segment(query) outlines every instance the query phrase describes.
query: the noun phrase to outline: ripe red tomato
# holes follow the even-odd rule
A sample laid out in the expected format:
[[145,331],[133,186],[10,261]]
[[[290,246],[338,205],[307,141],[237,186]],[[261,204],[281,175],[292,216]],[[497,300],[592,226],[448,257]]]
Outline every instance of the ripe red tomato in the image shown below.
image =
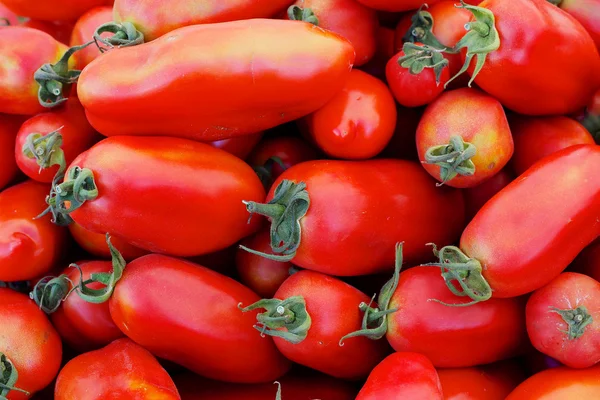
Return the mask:
[[590,133],[581,124],[574,120],[564,116],[536,117],[512,116],[510,119],[510,125],[514,140],[514,154],[511,161],[514,171],[519,175],[521,174],[539,160],[548,155],[565,148],[579,144],[595,144],[594,140]]
[[[360,66],[365,64],[373,57],[376,47],[376,36],[379,23],[378,22],[376,11],[363,5],[355,0],[296,0],[293,5],[296,7],[295,14],[301,18],[293,18],[311,22],[316,17],[317,21],[316,25],[324,29],[334,32],[347,39],[351,42],[356,52],[355,65]],[[310,21],[302,17],[302,14],[306,14],[308,10],[312,11]],[[290,18],[289,11],[287,18]]]
[[[109,6],[98,7],[92,8],[78,18],[72,31],[69,42],[70,46],[79,46],[92,40],[94,33],[99,26],[113,21],[113,8]],[[77,69],[81,70],[94,60],[101,54],[99,48],[93,44],[78,51],[76,57]],[[111,35],[110,33],[103,33],[102,36],[107,37]]]
[[73,29],[73,24],[70,22],[52,21],[48,21],[33,19],[29,19],[20,25],[26,27],[27,27],[39,30],[49,34],[50,35],[59,42],[68,45],[70,36]]
[[514,175],[508,168],[504,168],[495,175],[482,183],[474,187],[466,189],[463,191],[467,221],[470,221],[485,204],[495,195],[515,179]]
[[114,322],[127,336],[150,351],[156,356],[179,364],[202,376],[223,381],[243,383],[271,382],[284,374],[291,364],[280,354],[270,338],[264,338],[252,327],[256,320],[256,312],[244,313],[238,309],[238,304],[248,305],[258,301],[259,297],[240,283],[204,267],[182,260],[161,255],[152,254],[136,259],[127,266],[109,301],[110,312]]
[[33,219],[45,209],[44,198],[50,190],[49,186],[33,181],[27,181],[4,190],[0,194],[0,281],[19,281],[32,279],[40,276],[50,271],[61,257],[67,243],[67,234],[66,229],[54,225],[47,218]]
[[557,400],[586,399],[593,399],[600,398],[600,379],[598,379],[600,372],[600,364],[594,367],[585,369],[574,369],[563,367],[548,369],[534,375],[519,385],[505,400],[544,400],[548,399]]
[[426,2],[428,5],[432,5],[440,0],[427,0],[429,1],[421,0],[357,0],[361,3],[371,8],[378,10],[394,12],[399,12],[412,10],[416,10]]
[[[273,297],[276,292],[281,285],[290,275],[290,269],[293,265],[289,262],[281,262],[265,258],[248,252],[238,247],[236,254],[236,266],[240,282],[247,286],[260,296],[267,298]],[[270,252],[269,230],[264,230],[242,241],[241,244],[249,248],[262,252]]]
[[[73,219],[84,228],[99,233],[110,233],[142,249],[180,256],[189,256],[209,253],[228,247],[258,229],[258,221],[247,225],[248,217],[241,200],[263,201],[264,190],[260,181],[252,169],[238,158],[205,144],[177,138],[163,137],[135,137],[119,136],[103,140],[76,158],[69,168],[65,182],[58,187],[64,192],[56,197],[77,200],[76,196],[87,196],[80,208],[69,213]],[[72,194],[74,182],[86,182],[79,193]],[[62,208],[57,205],[58,213]]]
[[574,368],[585,368],[593,366],[600,361],[600,283],[594,279],[582,274],[566,272],[558,276],[547,285],[539,289],[532,294],[527,303],[527,330],[532,344],[539,351],[556,359],[566,366]]
[[[84,110],[77,98],[72,98],[67,101],[65,106],[55,110],[37,115],[24,122],[18,132],[14,149],[16,161],[20,169],[30,178],[40,182],[51,183],[61,164],[63,165],[63,170],[80,154],[93,145],[100,137],[89,124],[86,118]],[[56,131],[63,140],[56,142],[56,135],[47,136]]]
[[[354,60],[354,50],[349,42],[335,34],[318,28],[311,24],[295,21],[256,19],[215,24],[197,25],[180,29],[146,45],[123,48],[105,54],[83,70],[77,85],[78,95],[87,112],[90,123],[103,135],[161,135],[185,137],[203,141],[212,141],[257,132],[304,116],[320,108],[340,90],[347,79]],[[182,47],[195,50],[181,52]],[[118,80],[114,74],[115,69],[119,71]],[[137,115],[145,118],[131,118]]]
[[56,400],[85,400],[120,399],[143,400],[157,399],[166,400],[180,400],[177,389],[171,378],[151,353],[129,339],[124,338],[115,341],[103,348],[77,356],[65,365],[58,376],[54,393]]
[[555,4],[579,21],[591,36],[595,43],[598,50],[600,51],[600,0],[550,0],[551,3]]
[[241,159],[246,159],[260,141],[263,135],[263,131],[258,133],[246,135],[212,142],[207,142],[207,144],[225,151]]
[[600,281],[600,238],[597,239],[584,249],[582,251],[577,257],[573,263],[573,271],[585,274],[593,278],[598,281]]
[[390,140],[395,130],[397,113],[394,98],[386,85],[376,78],[360,70],[353,70],[343,89],[321,108],[303,119],[302,123],[315,144],[325,153],[332,158],[353,159],[367,159],[372,158],[381,152]]
[[[318,272],[304,270],[293,274],[279,288],[272,299],[262,300],[254,304],[243,303],[244,311],[259,309],[266,309],[258,317],[258,329],[272,336],[276,346],[286,358],[294,362],[338,378],[356,380],[367,377],[371,371],[389,352],[389,347],[386,342],[372,341],[365,337],[349,338],[342,345],[340,341],[344,336],[361,328],[362,316],[358,306],[362,303],[368,304],[370,300],[368,296],[343,281]],[[285,316],[285,321],[268,322],[268,318],[275,318]]]
[[[77,223],[75,222],[69,225],[69,230],[73,238],[79,246],[92,255],[107,259],[111,259],[111,254],[106,242],[106,238],[105,234],[97,233],[87,230]],[[113,236],[112,238],[112,242],[122,255],[125,260],[129,261],[142,256],[148,254],[148,251],[136,247],[123,240]]]
[[[23,400],[31,397],[19,390],[24,390],[32,394],[42,389],[50,384],[56,376],[60,368],[62,356],[62,344],[59,336],[44,313],[25,295],[6,288],[0,288],[0,319],[2,323],[0,330],[0,368],[3,372],[0,376],[0,395],[9,400]],[[12,378],[10,370],[19,375],[15,383]],[[2,385],[17,389],[11,390]]]
[[[17,26],[11,26],[0,29],[0,113],[31,115],[42,112],[47,111],[38,101],[38,93],[39,85],[33,78],[34,72],[45,63],[56,63],[67,49],[67,46],[57,41],[53,37],[42,31],[35,29]],[[69,66],[74,67],[74,61],[69,61]],[[28,0],[27,4],[34,4]]]
[[427,107],[417,129],[416,140],[419,158],[428,173],[444,184],[455,187],[464,188],[476,186],[498,173],[509,161],[513,153],[513,140],[506,116],[501,104],[494,98],[476,89],[465,88],[446,92]]
[[74,21],[85,12],[93,7],[110,4],[111,0],[58,0],[39,2],[32,2],[28,0],[1,0],[6,6],[20,16],[47,21]]
[[374,368],[355,400],[402,400],[406,399],[417,400],[443,400],[442,387],[437,372],[429,360],[423,355],[415,353],[394,353],[382,361],[378,366]]
[[14,154],[14,146],[18,130],[21,122],[19,118],[13,116],[0,114],[0,190],[1,190],[14,180],[17,176],[19,170],[17,166]]
[[[464,206],[461,192],[450,189],[441,190],[419,165],[408,161],[387,159],[356,162],[323,160],[304,162],[285,171],[274,184],[267,198],[268,204],[248,203],[249,212],[268,216],[272,222],[271,233],[271,247],[276,256],[267,255],[280,261],[291,261],[300,267],[338,276],[353,276],[388,271],[394,263],[393,247],[399,238],[405,241],[405,259],[410,263],[426,258],[430,250],[425,244],[439,239],[445,243],[452,243],[462,228],[464,220]],[[376,230],[378,239],[373,241],[373,234]],[[285,226],[293,227],[286,231]]]

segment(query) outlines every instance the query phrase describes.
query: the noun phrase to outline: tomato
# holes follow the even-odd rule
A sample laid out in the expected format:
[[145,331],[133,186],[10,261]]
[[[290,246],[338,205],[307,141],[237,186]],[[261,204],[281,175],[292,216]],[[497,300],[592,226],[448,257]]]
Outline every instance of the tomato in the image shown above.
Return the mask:
[[21,121],[13,116],[0,114],[0,190],[1,190],[14,180],[17,176],[19,170],[17,166],[14,154],[14,145]]
[[59,260],[66,246],[67,233],[65,229],[54,225],[47,218],[33,219],[44,210],[44,198],[49,191],[49,186],[32,181],[28,181],[4,190],[0,194],[0,281],[18,281],[32,279],[48,272]]
[[414,161],[418,161],[418,155],[416,149],[416,131],[423,113],[422,108],[410,108],[401,106],[396,108],[398,116],[394,135],[380,156],[392,158],[400,158]]
[[[79,17],[72,31],[69,42],[70,46],[78,46],[88,42],[92,39],[97,28],[103,24],[108,23],[113,21],[113,8],[109,6],[94,7]],[[76,56],[77,68],[81,70],[94,60],[101,54],[99,48],[93,44],[78,51]],[[110,33],[102,33],[103,37],[110,36]]]
[[[273,297],[277,290],[285,280],[289,277],[292,264],[288,262],[280,262],[259,256],[238,248],[236,254],[236,268],[241,282],[262,297]],[[262,252],[266,252],[270,251],[269,231],[265,230],[242,241],[241,244],[245,246]]]
[[[468,69],[471,77],[479,87],[497,99],[506,107],[521,114],[534,115],[568,114],[584,107],[600,84],[600,57],[592,39],[583,26],[572,17],[545,0],[485,0],[477,6],[463,6],[475,14],[475,20],[468,24],[469,31],[457,45],[456,49],[461,49],[465,67],[470,65],[473,57],[477,59],[477,65]],[[564,79],[565,76],[576,76],[578,79]]]
[[577,272],[583,273],[593,278],[598,281],[600,281],[600,238],[593,242],[583,250],[577,257],[573,263],[573,270]]
[[512,390],[522,382],[525,378],[524,372],[521,368],[519,364],[513,361],[506,361],[484,366],[466,368],[446,369],[439,369],[437,370],[444,394],[444,400],[504,400]]
[[563,366],[560,362],[551,357],[539,352],[530,344],[531,349],[525,354],[523,361],[525,365],[526,369],[530,376],[537,373],[547,369]]
[[216,148],[218,148],[236,156],[237,157],[245,160],[260,141],[263,135],[263,131],[258,133],[246,135],[207,143]]
[[437,372],[429,360],[423,355],[415,353],[394,353],[382,361],[378,366],[374,368],[355,400],[401,400],[405,399],[418,400],[443,400],[442,388]]
[[532,343],[539,351],[556,359],[568,367],[577,368],[586,368],[592,366],[600,361],[600,283],[594,279],[582,274],[566,272],[558,276],[547,285],[539,289],[532,294],[527,303],[527,330]]
[[143,400],[159,399],[164,400],[179,400],[180,397],[173,381],[169,375],[150,352],[128,339],[123,338],[115,341],[103,348],[77,356],[66,364],[59,374],[54,392],[56,400],[70,400],[74,399],[83,400],[120,399]]
[[[257,201],[264,199],[264,190],[260,181],[252,169],[238,158],[205,144],[182,139],[166,137],[133,137],[121,136],[105,139],[77,157],[70,166],[64,183],[58,187],[63,192],[49,201],[59,200],[53,207],[59,222],[69,217],[64,214],[69,213],[73,220],[88,230],[99,233],[109,232],[131,244],[146,250],[181,256],[190,256],[210,253],[227,247],[258,229],[258,223],[247,224],[248,217],[241,200],[250,199]],[[71,209],[65,211],[62,199],[72,200]],[[77,194],[73,192],[79,184],[83,184]]]
[[207,254],[187,258],[187,260],[205,267],[230,277],[235,275],[235,267],[236,254],[238,250],[238,245],[236,244],[221,250]]
[[510,118],[510,125],[513,134],[515,149],[511,164],[517,175],[521,174],[539,160],[548,155],[565,148],[579,144],[595,144],[594,140],[590,133],[578,122],[569,118],[562,116],[540,117],[526,117],[514,116]]
[[[394,254],[390,250],[399,238],[406,241],[405,258],[411,263],[427,257],[428,250],[427,243],[439,240],[446,243],[453,242],[464,224],[464,207],[461,193],[452,189],[440,190],[418,164],[409,161],[388,159],[356,162],[326,160],[305,162],[292,167],[283,173],[274,184],[266,199],[269,204],[247,203],[248,212],[267,216],[272,221],[271,232],[271,246],[276,255],[266,255],[281,261],[291,261],[300,267],[338,276],[353,276],[388,271],[394,263]],[[377,237],[374,241],[373,232],[377,232]]]
[[[378,10],[394,12],[399,12],[406,11],[415,10],[422,6],[425,2],[424,0],[357,0],[361,3],[371,8]],[[437,2],[440,0],[429,0],[425,3],[432,5]]]
[[[103,135],[161,135],[185,137],[203,141],[213,141],[260,131],[306,115],[320,108],[342,88],[353,64],[354,50],[349,42],[333,33],[318,28],[311,24],[295,21],[255,19],[182,28],[146,45],[125,48],[109,52],[84,69],[78,81],[78,95],[87,112],[90,123]],[[182,48],[195,50],[182,52]]]
[[[0,113],[30,115],[47,111],[38,101],[38,92],[39,86],[33,78],[34,73],[44,63],[56,63],[67,49],[67,46],[57,41],[51,36],[46,33],[36,29],[14,26],[0,29]],[[73,66],[73,61],[68,65]]]
[[[22,392],[23,390],[32,394],[42,389],[51,383],[58,373],[61,364],[62,354],[62,345],[58,334],[42,311],[25,295],[6,288],[0,288],[0,319],[2,323],[0,330],[0,362],[2,373],[0,377],[0,395],[10,400],[21,400],[31,397]],[[15,375],[10,375],[12,370]],[[16,382],[12,379],[16,377]]]
[[31,28],[39,30],[49,34],[50,35],[59,42],[65,44],[65,45],[69,44],[69,40],[71,33],[73,29],[73,24],[69,22],[52,21],[48,21],[33,19],[29,19],[21,24],[22,26]]
[[[559,151],[541,160],[498,193],[486,204],[466,227],[460,239],[460,249],[451,246],[440,250],[442,272],[451,290],[476,301],[483,301],[493,297],[513,297],[528,293],[542,287],[560,274],[584,247],[600,235],[600,224],[590,223],[600,218],[600,177],[595,173],[600,167],[600,146],[578,145]],[[453,285],[460,282],[460,289]]]
[[[95,256],[107,259],[111,259],[111,254],[106,244],[106,239],[105,234],[97,233],[87,230],[80,225],[74,222],[68,227],[72,237],[77,243],[77,244],[87,252]],[[121,253],[124,259],[129,261],[147,254],[148,252],[132,245],[123,240],[113,236],[112,241],[114,245]]]
[[361,66],[361,70],[362,70],[379,79],[384,80],[386,79],[385,72],[387,61],[397,52],[393,51],[395,46],[394,41],[394,31],[390,28],[382,26],[377,27],[375,55],[367,63]]
[[[244,311],[259,309],[266,309],[258,317],[258,329],[268,335],[272,335],[275,344],[285,357],[294,362],[338,378],[356,380],[367,377],[370,372],[389,352],[389,346],[384,342],[372,341],[363,337],[349,338],[343,344],[339,341],[347,334],[360,329],[362,318],[358,305],[362,303],[369,304],[370,298],[359,290],[337,279],[321,273],[305,270],[293,274],[279,288],[272,299],[265,299],[252,304],[244,303]],[[286,320],[269,322],[269,319],[285,316]]]
[[588,32],[594,41],[598,50],[600,51],[600,0],[550,0],[551,3],[555,4],[575,18]]
[[28,0],[2,0],[3,4],[17,14],[24,17],[47,21],[74,21],[81,15],[88,10],[97,6],[110,4],[111,0],[58,0],[39,2],[32,2]]
[[587,130],[591,133],[594,138],[596,142],[600,144],[600,89],[595,94],[591,101],[588,105],[585,111],[584,117],[581,121]]
[[368,159],[374,157],[383,150],[393,135],[396,124],[396,107],[393,96],[387,86],[383,82],[361,70],[353,70],[343,89],[330,101],[320,109],[304,118],[303,124],[318,147],[330,157],[346,159]]
[[99,136],[88,123],[83,108],[76,98],[72,98],[67,101],[65,106],[55,110],[37,115],[27,120],[21,127],[16,137],[15,156],[19,168],[30,178],[45,183],[51,183],[61,164],[63,169],[73,161],[75,157],[89,148],[98,140]]
[[288,18],[302,20],[309,22],[313,21],[318,27],[334,32],[347,39],[352,43],[356,53],[355,66],[361,66],[368,62],[375,54],[378,23],[376,11],[354,0],[295,0],[292,11],[288,11]]
[[463,191],[465,202],[467,220],[470,221],[485,204],[495,195],[515,179],[512,172],[508,168],[504,168],[492,177],[475,187],[469,188]]
[[259,297],[240,283],[201,266],[182,260],[161,255],[152,254],[136,259],[127,266],[109,301],[110,312],[114,322],[127,336],[150,351],[156,356],[179,364],[202,376],[230,382],[247,383],[271,382],[284,374],[290,367],[289,362],[280,354],[270,338],[263,338],[253,327],[256,317],[256,312],[244,313],[238,309],[238,304],[248,305],[258,301]]
[[0,3],[0,28],[4,25],[12,26],[19,25],[19,23],[18,16],[13,12],[7,8],[4,4]]
[[571,369],[566,367],[562,367],[549,369],[534,375],[519,385],[505,400],[544,400],[548,399],[557,400],[586,399],[600,398],[600,380],[598,377],[600,373],[600,365],[594,367],[585,369]]
[[[273,16],[282,11],[294,1],[292,0],[254,0],[250,2],[246,0],[205,0],[200,8],[195,0],[180,0],[175,4],[168,4],[161,0],[148,0],[141,2],[137,0],[115,0],[114,9],[115,21],[120,22],[127,21],[133,23],[137,29],[143,32],[146,41],[150,41],[183,26],[242,20],[254,18],[264,18]],[[219,38],[212,37],[211,43]]]

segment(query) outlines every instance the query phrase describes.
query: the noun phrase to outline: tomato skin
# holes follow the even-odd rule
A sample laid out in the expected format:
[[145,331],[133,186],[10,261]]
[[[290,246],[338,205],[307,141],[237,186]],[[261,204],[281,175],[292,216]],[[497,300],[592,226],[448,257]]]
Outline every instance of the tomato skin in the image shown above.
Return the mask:
[[124,338],[116,340],[103,348],[77,356],[65,365],[58,376],[54,393],[56,400],[98,400],[111,398],[116,399],[147,400],[155,399],[174,400],[180,399],[177,389],[169,375],[150,352],[128,339]]
[[137,29],[143,32],[146,41],[152,41],[178,28],[191,25],[219,23],[256,18],[266,18],[274,16],[291,4],[294,0],[256,0],[250,1],[244,0],[206,0],[200,8],[195,0],[182,0],[174,4],[167,5],[161,0],[147,0],[143,2],[136,0],[115,0],[114,9],[115,21],[120,22],[128,21],[134,24]]
[[[16,387],[34,393],[49,385],[59,372],[62,356],[62,344],[59,336],[46,316],[28,296],[5,288],[0,288],[0,301],[2,305],[0,309],[0,319],[2,323],[0,330],[0,352],[4,353],[13,363],[18,372]],[[30,397],[17,391],[9,391],[8,400],[23,400]]]
[[[399,240],[404,241],[404,258],[406,263],[414,263],[421,259],[428,260],[431,250],[425,243],[434,242],[452,243],[463,226],[464,218],[462,194],[456,190],[436,188],[434,182],[417,163],[402,160],[383,159],[356,162],[323,160],[301,163],[285,171],[273,185],[266,200],[271,200],[275,189],[283,179],[306,183],[311,203],[307,214],[300,220],[301,230],[301,242],[292,263],[303,268],[339,276],[354,276],[389,271],[394,264],[394,245]],[[375,230],[379,233],[377,242],[372,241],[372,234]]]
[[594,367],[585,369],[573,369],[565,367],[561,367],[549,369],[536,374],[526,380],[517,387],[505,400],[544,400],[548,399],[557,400],[584,399],[592,399],[600,397],[600,381],[598,378],[600,371],[600,364]]
[[465,203],[467,220],[470,221],[485,204],[489,200],[500,191],[515,179],[514,174],[508,168],[504,168],[492,177],[480,184],[474,187],[466,189],[463,192]]
[[[484,66],[475,79],[475,83],[510,109],[524,115],[540,115],[569,114],[584,107],[600,84],[600,57],[593,41],[582,25],[571,16],[544,0],[485,0],[479,6],[491,10],[495,16],[496,26],[499,33],[500,45],[499,49],[488,54]],[[564,79],[565,76],[577,76],[577,79]],[[468,73],[473,74],[474,62]],[[463,61],[466,55],[463,51]]]
[[68,45],[69,43],[69,38],[73,29],[73,24],[68,22],[50,21],[46,21],[34,19],[29,19],[21,24],[21,26],[27,27],[39,30],[49,34],[50,35],[59,42]]
[[539,160],[548,155],[565,148],[579,144],[595,144],[594,140],[590,133],[578,122],[567,117],[562,116],[540,117],[528,117],[512,116],[510,120],[510,124],[514,139],[515,149],[513,157],[511,161],[514,171],[519,175],[521,174]]
[[9,26],[14,26],[19,24],[18,16],[4,5],[4,4],[0,3],[0,18],[4,18],[8,20]]
[[3,0],[4,5],[20,16],[46,21],[74,21],[81,15],[93,7],[110,4],[111,0],[55,0],[41,3],[37,2],[33,2],[26,0]]
[[74,166],[92,169],[99,195],[95,200],[85,202],[82,207],[71,213],[72,218],[84,228],[99,233],[109,232],[133,245],[149,251],[184,256],[207,254],[227,247],[255,231],[259,226],[258,221],[248,224],[248,215],[242,201],[249,199],[264,200],[264,190],[260,181],[252,169],[241,160],[225,152],[204,144],[183,139],[164,137],[133,137],[119,136],[103,140],[76,158],[70,168]]
[[437,372],[426,356],[416,353],[394,353],[386,358],[374,368],[355,400],[378,400],[382,399],[393,400],[409,399],[414,400],[443,400],[442,388]]
[[30,178],[43,183],[51,183],[60,166],[56,165],[41,170],[35,159],[29,158],[23,154],[23,149],[29,135],[33,133],[39,133],[45,136],[58,129],[63,139],[62,149],[65,156],[67,166],[80,154],[92,146],[100,137],[88,123],[83,108],[76,98],[70,98],[64,106],[52,111],[36,115],[24,122],[17,134],[16,143],[14,147],[17,164],[21,170]]
[[576,19],[588,32],[594,41],[598,50],[600,51],[600,0],[561,0],[559,6],[560,8],[568,13]]
[[[69,42],[70,47],[77,46],[88,42],[93,39],[93,35],[96,29],[103,24],[113,21],[113,8],[110,6],[99,6],[91,9],[79,17],[73,28]],[[93,44],[77,52],[77,69],[81,70],[94,60],[101,54],[97,46]],[[110,36],[110,33],[103,33],[102,37]]]
[[136,259],[128,265],[109,302],[110,311],[114,322],[127,336],[150,351],[156,356],[179,364],[202,376],[225,381],[243,383],[271,382],[284,374],[291,365],[278,351],[270,338],[262,338],[253,326],[256,321],[256,312],[244,313],[238,309],[238,304],[251,304],[259,300],[258,296],[240,283],[201,266],[182,260],[161,255],[152,254]]
[[[490,200],[486,204],[466,227],[460,241],[460,247],[468,256],[479,260],[483,268],[483,276],[492,288],[492,297],[509,297],[518,296],[540,288],[559,275],[585,246],[593,241],[600,233],[600,224],[589,224],[600,217],[600,177],[592,171],[600,169],[600,146],[577,145],[550,155],[534,165]],[[497,236],[502,231],[502,237]]]
[[577,257],[573,263],[573,271],[582,273],[589,276],[598,281],[600,280],[600,239],[597,239],[584,249],[582,251]]
[[225,151],[243,160],[247,158],[260,141],[263,135],[263,131],[258,133],[246,135],[212,142],[207,142],[207,144]]
[[377,28],[376,39],[376,47],[374,56],[365,64],[361,66],[361,70],[366,72],[375,77],[384,81],[386,80],[385,71],[388,60],[396,53],[394,39],[395,41],[395,34],[393,29],[384,26],[380,26]]
[[[74,222],[68,227],[72,237],[79,246],[92,255],[106,259],[112,258],[106,242],[106,235],[101,233],[97,233],[87,230],[80,225]],[[111,235],[111,240],[113,244],[119,251],[125,260],[129,261],[147,254],[147,251],[134,246],[119,238]]]
[[[184,137],[202,141],[213,141],[256,132],[302,117],[321,107],[341,89],[348,76],[354,60],[354,50],[348,41],[335,34],[306,23],[296,21],[255,19],[181,28],[148,44],[120,49],[103,55],[83,71],[77,85],[78,95],[87,112],[90,123],[104,135],[160,135]],[[144,115],[143,119],[132,119],[132,115]],[[194,51],[181,52],[181,48],[193,48]]]
[[446,368],[467,367],[494,362],[515,356],[527,339],[525,327],[524,303],[521,298],[495,299],[465,307],[449,307],[429,299],[435,299],[451,304],[461,304],[470,302],[469,298],[460,298],[449,292],[438,267],[421,266],[401,272],[398,287],[391,299],[390,309],[399,309],[388,317],[388,324],[387,340],[397,352],[416,352],[427,356],[434,366]]
[[[415,10],[425,3],[425,0],[357,0],[361,3],[370,8],[383,11],[398,12],[406,11]],[[430,0],[426,2],[428,5],[432,5],[440,0]]]
[[[527,328],[531,342],[537,350],[556,359],[566,366],[573,368],[586,368],[592,366],[600,361],[600,297],[600,283],[592,278],[585,275],[566,271],[557,277],[547,285],[539,289],[532,294],[527,303],[526,313],[527,317]],[[592,319],[591,323],[584,328],[579,337],[572,338],[567,334],[568,326],[562,316],[552,310],[556,309],[565,310],[574,310],[580,307],[585,307],[586,311]]]
[[[0,29],[0,90],[0,113],[31,115],[48,111],[38,102],[38,93],[39,85],[33,78],[33,74],[44,63],[56,63],[67,49],[67,46],[57,41],[53,37],[42,31],[35,29],[17,26],[10,26]],[[73,67],[75,61],[70,61],[69,66]]]
[[305,9],[311,9],[318,20],[318,26],[324,29],[334,32],[347,39],[352,43],[356,53],[355,64],[357,67],[363,65],[371,59],[375,53],[376,47],[376,36],[379,23],[378,22],[376,11],[367,7],[355,0],[296,0],[294,5]]
[[[236,251],[236,267],[240,282],[247,286],[260,296],[264,298],[272,298],[275,294],[280,286],[290,275],[289,271],[292,266],[291,262],[281,262],[268,259],[248,252],[239,248]],[[259,251],[269,253],[270,249],[269,230],[262,230],[256,234],[242,241],[241,244],[249,248]]]
[[253,166],[263,166],[270,158],[277,157],[285,168],[284,170],[278,163],[274,163],[271,170],[272,179],[277,179],[284,171],[297,164],[306,161],[317,159],[317,151],[304,140],[294,136],[278,136],[276,137],[268,138],[261,140],[248,157],[249,164]]
[[416,137],[417,149],[422,165],[428,173],[441,182],[441,169],[439,165],[425,163],[425,154],[430,147],[448,144],[452,136],[461,136],[464,141],[473,144],[476,149],[476,153],[471,159],[475,167],[475,175],[467,176],[458,175],[444,183],[452,187],[465,188],[476,186],[498,173],[509,161],[513,153],[513,141],[509,125],[504,111],[501,104],[494,98],[476,89],[462,88],[445,93],[427,107],[417,129]]
[[13,116],[0,114],[0,191],[17,177],[19,169],[18,169],[13,151],[17,133],[20,125],[20,120]]
[[361,70],[353,70],[343,89],[320,109],[304,118],[304,122],[311,137],[321,150],[331,157],[356,160],[373,158],[383,150],[391,138],[395,130],[397,113],[394,98],[388,88],[383,82]]
[[355,288],[340,280],[318,272],[305,270],[293,274],[282,284],[273,297],[282,300],[295,296],[302,296],[306,303],[306,309],[312,321],[307,337],[300,343],[295,344],[278,337],[273,338],[275,344],[285,357],[297,363],[338,378],[356,380],[367,377],[372,369],[389,353],[389,347],[385,341],[375,341],[364,337],[348,338],[343,342],[343,346],[339,345],[340,340],[347,334],[361,329],[362,313],[357,306],[362,302],[367,304],[371,301],[369,297]]
[[49,186],[32,181],[28,181],[11,187],[0,193],[0,281],[12,282],[33,279],[48,272],[54,266],[61,256],[61,252],[65,250],[67,237],[66,230],[51,223],[49,218],[33,219],[45,209],[44,197],[49,193]]

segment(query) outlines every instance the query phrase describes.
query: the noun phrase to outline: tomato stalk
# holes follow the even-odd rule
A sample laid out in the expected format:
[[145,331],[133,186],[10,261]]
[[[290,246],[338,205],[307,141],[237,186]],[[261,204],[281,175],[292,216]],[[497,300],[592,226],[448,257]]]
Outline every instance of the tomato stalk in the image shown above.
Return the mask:
[[274,384],[278,385],[277,391],[276,394],[276,399],[274,400],[282,400],[282,394],[281,383],[277,381],[275,381]]
[[425,45],[422,46],[408,42],[403,45],[404,56],[403,56],[398,59],[398,64],[402,67],[407,68],[411,74],[416,75],[420,74],[425,68],[430,68],[434,70],[437,85],[439,86],[442,72],[444,68],[448,66],[449,62],[443,55],[444,50]]
[[284,171],[287,169],[282,160],[278,157],[272,156],[262,165],[252,167],[263,184],[264,188],[268,191],[273,183],[273,168],[276,164]]
[[45,135],[38,133],[32,133],[27,137],[22,149],[22,153],[27,157],[31,159],[35,159],[41,170],[56,165],[60,166],[55,176],[62,177],[67,166],[63,150],[62,149],[63,140],[62,136],[59,132],[62,127]]
[[404,42],[417,43],[421,43],[425,45],[430,46],[436,49],[445,49],[445,52],[450,53],[454,52],[453,49],[447,49],[437,38],[432,31],[434,23],[433,16],[422,8],[427,7],[427,4],[423,4],[415,14],[411,18],[412,24],[402,39]]
[[254,213],[265,216],[271,220],[270,233],[270,242],[272,250],[276,254],[269,254],[250,249],[240,244],[240,248],[253,254],[277,261],[287,262],[293,259],[300,244],[301,238],[301,226],[300,221],[307,212],[310,205],[310,198],[304,182],[297,183],[287,180],[283,180],[275,190],[273,199],[267,203],[245,202],[247,210],[250,214],[250,219]]
[[593,322],[593,318],[588,312],[586,307],[582,305],[574,309],[561,309],[554,307],[552,307],[550,312],[554,312],[560,315],[567,324],[568,328],[567,331],[561,331],[567,334],[569,340],[573,340],[582,336],[587,326]]
[[476,147],[471,143],[464,141],[461,135],[455,135],[450,138],[449,144],[433,146],[428,149],[425,154],[425,163],[437,165],[440,167],[440,176],[443,181],[435,186],[441,186],[458,175],[465,176],[470,176],[475,175],[476,169],[475,165],[471,159],[476,153]]
[[295,20],[307,22],[312,24],[318,26],[319,24],[318,18],[310,8],[302,8],[296,5],[293,5],[288,8],[287,12],[289,20]]
[[10,391],[18,391],[24,393],[29,397],[30,393],[24,390],[14,387],[18,379],[18,372],[11,360],[7,357],[4,353],[0,352],[0,400],[7,400],[7,397]]
[[592,135],[597,144],[600,144],[600,115],[591,113],[586,113],[586,115],[581,122],[584,126]]
[[[242,312],[246,312],[257,309],[265,309],[266,311],[257,315],[257,324],[253,327],[262,333],[260,335],[267,335],[282,338],[294,344],[300,343],[306,338],[311,325],[311,319],[306,309],[306,304],[303,296],[293,296],[284,300],[274,299],[263,299],[243,308],[239,304],[238,306]],[[286,330],[279,330],[284,327]]]

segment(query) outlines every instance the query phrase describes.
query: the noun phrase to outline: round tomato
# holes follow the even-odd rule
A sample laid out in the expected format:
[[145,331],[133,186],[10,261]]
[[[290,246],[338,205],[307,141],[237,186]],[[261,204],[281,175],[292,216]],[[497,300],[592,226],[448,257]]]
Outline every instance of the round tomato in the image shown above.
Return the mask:
[[85,12],[93,7],[110,4],[112,0],[56,0],[40,2],[33,2],[26,0],[1,0],[6,6],[17,14],[21,16],[47,21],[74,21]]
[[467,219],[469,222],[485,204],[495,195],[515,179],[512,172],[508,168],[504,168],[492,177],[480,184],[474,187],[466,189],[463,191],[465,202],[465,207]]
[[519,385],[505,400],[551,400],[593,399],[600,398],[600,379],[598,379],[600,372],[600,365],[594,367],[585,369],[573,369],[565,367],[552,368],[541,372],[534,375]]
[[19,170],[16,163],[14,152],[16,137],[21,122],[18,118],[13,116],[0,114],[0,191],[17,177]]
[[394,98],[385,84],[376,78],[359,70],[353,70],[343,89],[330,101],[320,109],[304,118],[301,125],[305,126],[314,143],[327,155],[334,158],[351,159],[371,159],[383,150],[391,138],[395,130],[397,113]]
[[447,92],[427,107],[417,129],[416,140],[419,157],[428,173],[444,184],[455,187],[464,188],[476,186],[498,173],[509,161],[513,153],[513,140],[507,119],[501,104],[494,98],[476,89],[465,88]]
[[[76,241],[79,246],[92,255],[107,259],[111,259],[111,254],[106,242],[106,235],[101,233],[95,233],[84,228],[80,225],[74,222],[68,227],[72,237]],[[112,237],[112,242],[114,245],[120,252],[125,260],[130,261],[141,256],[146,255],[148,251],[136,247],[117,237]]]
[[550,0],[551,3],[555,4],[575,18],[587,31],[591,36],[595,43],[598,50],[600,51],[600,0]]
[[246,135],[212,142],[207,142],[207,144],[225,151],[241,159],[246,159],[260,141],[263,135],[263,131],[258,133]]
[[[88,42],[92,39],[97,28],[102,25],[113,21],[112,7],[108,6],[94,7],[79,17],[72,31],[69,42],[71,47],[82,45]],[[81,70],[98,57],[101,53],[97,45],[90,45],[78,51],[76,57],[77,69]],[[111,33],[103,33],[102,37],[109,37]]]

